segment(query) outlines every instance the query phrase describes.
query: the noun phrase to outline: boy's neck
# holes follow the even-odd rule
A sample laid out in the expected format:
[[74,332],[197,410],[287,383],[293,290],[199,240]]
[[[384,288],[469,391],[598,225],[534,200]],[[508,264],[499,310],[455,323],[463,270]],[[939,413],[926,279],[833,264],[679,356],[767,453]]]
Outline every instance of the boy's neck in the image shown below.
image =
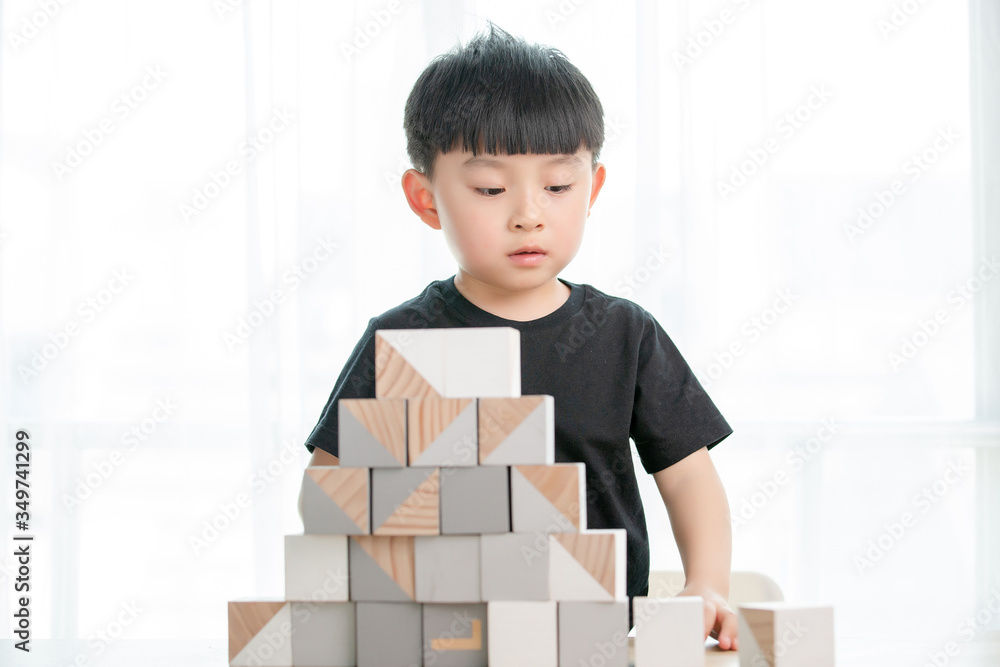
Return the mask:
[[526,322],[539,319],[555,311],[567,301],[571,292],[570,288],[556,278],[542,285],[532,289],[514,293],[498,290],[468,277],[460,271],[455,275],[454,284],[460,294],[477,307],[498,317],[514,321]]

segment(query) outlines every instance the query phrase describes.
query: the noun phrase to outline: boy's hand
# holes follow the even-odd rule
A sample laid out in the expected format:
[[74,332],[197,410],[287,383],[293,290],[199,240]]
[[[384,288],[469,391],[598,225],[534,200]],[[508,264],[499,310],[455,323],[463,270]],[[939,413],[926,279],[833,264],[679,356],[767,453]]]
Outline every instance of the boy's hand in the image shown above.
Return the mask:
[[702,596],[704,603],[704,626],[705,637],[711,636],[719,641],[719,648],[723,650],[738,650],[737,630],[738,626],[736,614],[728,605],[726,599],[707,586],[693,583],[685,587],[677,596]]

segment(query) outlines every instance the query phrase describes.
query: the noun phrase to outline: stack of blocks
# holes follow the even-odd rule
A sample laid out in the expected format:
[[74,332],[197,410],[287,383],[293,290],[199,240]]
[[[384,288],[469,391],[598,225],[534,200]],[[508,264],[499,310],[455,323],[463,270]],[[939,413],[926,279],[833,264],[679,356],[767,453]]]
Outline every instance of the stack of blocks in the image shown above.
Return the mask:
[[340,466],[306,468],[303,483],[303,533],[285,537],[285,599],[229,602],[230,665],[391,666],[507,665],[528,666],[628,665],[625,530],[587,530],[585,464],[554,462],[554,398],[520,395],[520,332],[511,328],[459,328],[453,329],[383,330],[376,332],[376,398],[338,401]]

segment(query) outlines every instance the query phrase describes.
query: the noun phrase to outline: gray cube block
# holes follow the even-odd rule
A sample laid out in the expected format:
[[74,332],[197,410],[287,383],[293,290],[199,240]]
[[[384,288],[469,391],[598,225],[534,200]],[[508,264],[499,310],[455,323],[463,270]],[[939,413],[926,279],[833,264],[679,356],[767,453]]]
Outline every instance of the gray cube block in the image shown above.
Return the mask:
[[610,667],[628,667],[628,602],[576,602],[558,603],[559,667],[577,667],[581,664],[589,665],[598,663]]
[[357,604],[357,667],[410,667],[422,665],[422,641],[423,637],[421,605],[414,603],[394,603],[361,602]]
[[483,601],[542,601],[551,599],[549,581],[549,554],[547,536],[540,533],[508,533],[481,536],[481,588]]
[[442,468],[440,487],[441,517],[441,534],[510,533],[509,467],[503,466],[498,467]]
[[423,604],[424,664],[439,667],[485,667],[487,663],[487,604]]
[[292,654],[293,664],[297,667],[352,667],[356,664],[355,641],[355,604],[351,602],[292,602],[291,614],[292,620]]

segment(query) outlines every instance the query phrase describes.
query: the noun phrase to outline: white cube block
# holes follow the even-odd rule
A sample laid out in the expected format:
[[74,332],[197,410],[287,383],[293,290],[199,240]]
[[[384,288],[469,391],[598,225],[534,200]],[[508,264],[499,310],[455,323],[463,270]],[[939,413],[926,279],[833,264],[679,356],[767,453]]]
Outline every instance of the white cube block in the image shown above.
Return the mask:
[[705,661],[704,608],[703,597],[689,596],[669,598],[638,597],[633,598],[633,621],[635,625],[635,667],[704,667]]
[[348,537],[343,535],[307,534],[293,534],[285,536],[285,596],[287,600],[303,601],[320,599],[330,601],[348,601],[349,584],[348,557]]

